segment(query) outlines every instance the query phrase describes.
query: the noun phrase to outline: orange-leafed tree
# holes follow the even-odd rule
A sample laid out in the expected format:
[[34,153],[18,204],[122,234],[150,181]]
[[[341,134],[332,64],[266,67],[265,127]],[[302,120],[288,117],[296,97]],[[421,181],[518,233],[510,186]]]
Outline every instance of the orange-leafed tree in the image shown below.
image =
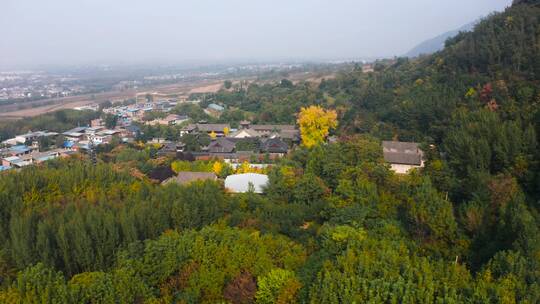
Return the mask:
[[333,129],[337,127],[337,113],[333,110],[326,110],[319,106],[311,106],[306,108],[302,108],[298,116],[298,122],[300,129],[303,145],[309,148],[324,142],[329,133],[330,129]]

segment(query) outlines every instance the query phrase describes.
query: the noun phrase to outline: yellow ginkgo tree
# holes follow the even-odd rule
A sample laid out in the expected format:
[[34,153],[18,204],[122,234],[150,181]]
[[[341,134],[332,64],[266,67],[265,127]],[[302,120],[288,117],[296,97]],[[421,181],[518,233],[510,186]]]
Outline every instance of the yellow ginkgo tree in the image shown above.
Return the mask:
[[333,110],[326,110],[319,106],[310,106],[302,109],[298,115],[298,122],[300,129],[303,145],[309,148],[324,142],[329,133],[330,129],[333,129],[337,127],[337,113]]
[[221,173],[223,169],[223,164],[221,162],[217,161],[215,162],[214,163],[212,169],[215,174],[219,176]]

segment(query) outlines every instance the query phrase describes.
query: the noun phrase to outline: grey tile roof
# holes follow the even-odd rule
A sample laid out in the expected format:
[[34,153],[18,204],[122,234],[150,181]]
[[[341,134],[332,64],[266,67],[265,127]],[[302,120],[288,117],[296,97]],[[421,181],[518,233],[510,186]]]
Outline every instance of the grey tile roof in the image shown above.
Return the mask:
[[419,147],[419,143],[409,142],[383,141],[382,145],[383,147],[383,152],[385,161],[394,164],[416,165],[419,166],[422,164],[423,155],[423,151]]
[[236,143],[229,140],[225,138],[218,138],[214,140],[212,140],[212,141],[208,147],[208,152],[213,153],[231,153],[235,150],[236,144]]
[[195,124],[190,124],[182,128],[183,131],[187,131],[189,132],[194,131],[197,127],[197,125]]
[[213,104],[208,105],[208,108],[218,111],[224,111],[225,108],[222,106],[217,104],[211,103]]
[[418,143],[410,142],[388,141],[383,141],[382,145],[385,152],[386,151],[391,152],[412,153],[418,153],[419,149],[419,145]]
[[266,125],[250,125],[250,128],[255,130],[258,131],[265,131],[270,132],[275,130],[279,131],[288,130],[294,130],[297,128],[293,125],[275,125],[270,124]]
[[217,133],[223,133],[225,128],[231,129],[229,124],[196,124],[196,127],[199,131],[204,132],[211,132],[213,131]]
[[389,163],[396,164],[415,165],[420,166],[422,162],[422,156],[418,154],[399,153],[389,152],[384,152],[384,157],[385,161]]
[[266,140],[262,143],[261,148],[262,152],[275,153],[287,153],[288,149],[289,148],[287,144],[280,139],[278,138],[271,138]]
[[163,182],[163,184],[176,183],[180,184],[181,185],[185,185],[191,183],[191,182],[209,180],[216,180],[217,176],[213,173],[205,172],[179,172],[177,176],[168,179]]
[[159,149],[158,154],[165,154],[174,153],[178,152],[179,149],[177,149],[183,145],[182,143],[174,142],[170,142],[163,145],[161,149]]
[[295,130],[285,129],[280,132],[279,133],[279,137],[284,139],[299,140],[300,138],[300,132],[299,130]]

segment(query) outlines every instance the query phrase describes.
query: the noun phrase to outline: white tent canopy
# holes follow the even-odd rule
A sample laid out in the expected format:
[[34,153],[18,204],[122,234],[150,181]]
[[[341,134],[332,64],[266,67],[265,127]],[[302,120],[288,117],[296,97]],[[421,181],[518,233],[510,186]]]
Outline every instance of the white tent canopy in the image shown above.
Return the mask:
[[225,188],[234,193],[244,193],[249,192],[251,188],[255,193],[262,193],[267,184],[269,180],[267,175],[251,173],[242,174],[232,175],[228,176],[225,181]]

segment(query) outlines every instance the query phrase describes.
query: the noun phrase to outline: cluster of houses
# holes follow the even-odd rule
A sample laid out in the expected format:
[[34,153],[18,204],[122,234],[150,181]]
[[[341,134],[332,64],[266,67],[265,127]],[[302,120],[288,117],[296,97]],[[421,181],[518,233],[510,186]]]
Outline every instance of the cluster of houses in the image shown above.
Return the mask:
[[[252,124],[248,121],[241,121],[239,129],[232,129],[229,124],[209,124],[205,123],[189,124],[181,129],[181,135],[190,134],[194,135],[205,134],[210,135],[211,139],[209,145],[201,146],[195,151],[189,151],[186,144],[181,141],[175,142],[165,141],[157,154],[163,156],[175,156],[188,154],[196,160],[220,159],[233,165],[242,163],[246,161],[275,159],[286,155],[290,150],[301,142],[299,130],[293,125],[274,125],[268,124],[262,125]],[[415,168],[424,168],[424,153],[420,148],[418,143],[393,141],[382,141],[384,159],[390,166],[391,170],[399,174],[406,174]]]
[[92,123],[90,127],[77,127],[62,133],[62,134],[65,139],[64,146],[74,149],[87,149],[91,146],[95,146],[110,143],[114,137],[120,138],[124,142],[131,142],[140,134],[140,128],[135,125],[123,126],[119,126],[112,129],[107,128],[101,124]]
[[118,117],[118,125],[123,126],[127,126],[132,124],[132,122],[142,122],[145,115],[150,112],[161,112],[168,113],[177,105],[176,101],[161,100],[161,101],[142,103],[137,103],[130,105],[124,105],[111,107],[103,109],[103,113],[114,115]]
[[300,134],[298,129],[293,125],[261,124],[259,125],[253,124],[249,121],[240,121],[240,128],[235,130],[231,128],[229,124],[207,124],[203,123],[195,124],[191,124],[181,129],[181,135],[202,133],[213,134],[217,137],[233,138],[237,139],[252,138],[279,138],[297,143],[300,141]]
[[[419,144],[409,142],[383,141],[383,154],[386,162],[390,164],[392,170],[400,174],[407,174],[411,169],[420,168],[424,166],[423,151],[419,148]],[[263,193],[268,184],[269,180],[268,175],[253,173],[246,173],[242,174],[236,174],[227,176],[224,181],[225,190],[231,193],[245,193],[249,192],[258,193]],[[176,183],[182,185],[186,185],[198,181],[204,181],[206,180],[215,181],[219,179],[214,173],[208,172],[179,172],[176,176],[172,176],[161,183],[165,185],[172,183]]]
[[[189,116],[183,115],[169,114],[163,118],[159,118],[148,122],[144,122],[144,118],[147,113],[152,112],[169,113],[179,102],[175,100],[159,100],[161,101],[142,103],[137,103],[130,105],[122,105],[103,109],[103,113],[114,115],[118,117],[118,124],[125,126],[130,125],[134,122],[145,123],[149,125],[164,125],[168,126],[181,125],[189,120]],[[211,117],[219,118],[225,109],[224,107],[216,104],[211,104],[203,111]],[[185,103],[199,103],[198,99],[193,101],[181,101]]]
[[[147,123],[171,126],[186,125],[179,130],[181,136],[188,135],[207,135],[211,138],[210,142],[193,149],[181,141],[176,142],[160,141],[162,146],[157,155],[162,156],[175,156],[188,154],[195,160],[221,159],[234,165],[247,161],[258,163],[284,156],[293,148],[301,142],[300,131],[293,125],[265,124],[253,124],[249,121],[242,121],[236,129],[227,124],[211,124],[203,122],[185,125],[190,119],[186,116],[170,114],[165,117]],[[104,112],[116,115],[121,119],[114,129],[106,128],[102,119],[92,120],[89,126],[79,127],[60,133],[44,131],[29,132],[1,142],[6,148],[0,149],[1,171],[13,168],[18,168],[59,157],[67,156],[81,150],[87,150],[94,146],[109,143],[116,137],[123,142],[130,142],[140,135],[141,129],[131,122],[141,119],[145,112],[159,109],[166,112],[173,104],[160,102],[148,104],[138,104],[105,109]],[[384,159],[396,173],[405,174],[414,168],[420,168],[424,166],[424,154],[417,143],[407,142],[386,141],[382,142]],[[49,143],[55,143],[55,148],[40,152],[40,143],[45,137]]]
[[[75,153],[81,150],[87,150],[91,147],[103,144],[110,143],[113,137],[118,137],[124,142],[129,142],[134,140],[140,133],[140,129],[135,125],[123,126],[119,126],[114,129],[107,129],[101,119],[91,120],[91,126],[79,127],[60,133],[44,131],[29,132],[1,142],[5,148],[0,149],[0,156],[1,162],[0,171],[7,170],[13,168],[19,168],[59,157],[66,157]],[[54,149],[48,149],[41,151],[40,142],[45,139],[55,147]]]
[[186,122],[190,119],[189,117],[185,115],[170,114],[166,116],[166,117],[149,121],[145,124],[150,125],[156,125],[173,126],[180,125]]
[[241,121],[239,129],[232,129],[229,124],[210,124],[204,123],[190,124],[179,130],[182,136],[189,134],[194,135],[206,134],[210,136],[211,140],[209,144],[204,146],[200,146],[196,151],[188,151],[185,143],[181,142],[166,142],[158,153],[161,155],[176,155],[179,153],[189,152],[197,159],[202,160],[216,158],[232,163],[237,163],[249,160],[254,158],[261,159],[269,157],[272,158],[277,158],[287,154],[289,150],[300,143],[300,134],[298,129],[293,125],[253,125],[248,121]]
[[37,132],[31,132],[17,136],[11,139],[4,141],[3,145],[8,147],[0,149],[0,171],[2,171],[14,168],[19,168],[33,164],[39,163],[59,157],[65,157],[70,155],[75,152],[73,150],[60,147],[46,151],[40,151],[38,140],[44,138],[52,139],[56,138],[59,134],[54,132],[39,131]]
[[[424,153],[419,147],[419,143],[390,141],[383,141],[383,153],[385,161],[390,164],[392,170],[400,174],[407,174],[411,169],[424,167]],[[224,188],[230,193],[245,193],[249,192],[258,193],[263,193],[268,184],[269,180],[268,176],[264,174],[250,173],[236,174],[227,176],[224,181]],[[208,172],[179,172],[178,174],[166,179],[161,183],[164,185],[175,183],[181,185],[185,185],[199,181],[215,181],[219,179],[214,173]],[[225,138],[216,139],[216,143],[219,139],[227,140],[226,136]]]

